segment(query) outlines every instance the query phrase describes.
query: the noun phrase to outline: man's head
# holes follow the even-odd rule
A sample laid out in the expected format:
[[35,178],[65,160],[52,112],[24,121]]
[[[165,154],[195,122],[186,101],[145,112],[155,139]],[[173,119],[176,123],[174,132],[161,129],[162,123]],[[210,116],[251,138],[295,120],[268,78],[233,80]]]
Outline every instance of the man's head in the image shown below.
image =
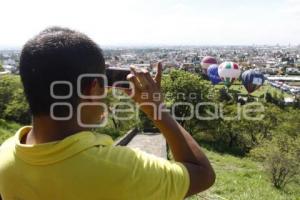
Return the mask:
[[[77,94],[77,80],[80,75],[85,74],[104,74],[105,68],[105,63],[101,49],[88,37],[82,33],[65,28],[56,27],[52,27],[43,31],[26,43],[23,48],[20,60],[20,73],[25,93],[29,103],[33,116],[45,115],[50,116],[50,109],[53,103],[63,102],[72,105],[73,111],[76,112],[79,103],[83,101]],[[93,95],[100,94],[103,85],[99,79],[91,78],[84,78],[81,82],[82,93],[86,95]],[[53,88],[53,93],[58,96],[67,96],[71,91],[71,97],[64,99],[58,99],[51,96],[50,85],[57,81],[65,81],[71,83],[73,89],[69,92],[70,88],[65,84],[56,84]],[[69,115],[69,108],[66,106],[56,106],[54,110],[54,115],[63,117]]]

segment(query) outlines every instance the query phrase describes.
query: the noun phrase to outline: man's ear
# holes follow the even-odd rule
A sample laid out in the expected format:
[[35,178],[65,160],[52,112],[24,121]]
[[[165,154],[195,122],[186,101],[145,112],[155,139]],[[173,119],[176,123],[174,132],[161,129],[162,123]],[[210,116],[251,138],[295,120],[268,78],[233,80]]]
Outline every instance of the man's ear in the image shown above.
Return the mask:
[[[85,95],[90,96],[98,96],[102,95],[104,87],[103,89],[102,86],[100,84],[99,80],[96,78],[94,78],[90,84],[90,85],[86,87]],[[95,99],[91,99],[93,98],[89,99],[89,101],[95,101]]]

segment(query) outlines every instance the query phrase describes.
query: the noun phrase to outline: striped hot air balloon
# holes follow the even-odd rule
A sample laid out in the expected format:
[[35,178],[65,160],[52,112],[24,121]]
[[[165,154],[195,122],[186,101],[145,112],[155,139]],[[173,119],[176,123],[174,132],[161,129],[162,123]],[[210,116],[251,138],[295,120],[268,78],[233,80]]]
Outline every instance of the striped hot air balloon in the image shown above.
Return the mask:
[[237,63],[231,62],[223,62],[223,63],[219,65],[218,72],[219,75],[223,82],[224,82],[225,86],[230,87],[233,82],[237,79],[238,79],[241,73],[241,71]]
[[210,65],[214,64],[218,64],[217,58],[216,60],[215,58],[210,56],[207,56],[203,58],[201,62],[202,72],[205,74],[207,74],[207,70]]

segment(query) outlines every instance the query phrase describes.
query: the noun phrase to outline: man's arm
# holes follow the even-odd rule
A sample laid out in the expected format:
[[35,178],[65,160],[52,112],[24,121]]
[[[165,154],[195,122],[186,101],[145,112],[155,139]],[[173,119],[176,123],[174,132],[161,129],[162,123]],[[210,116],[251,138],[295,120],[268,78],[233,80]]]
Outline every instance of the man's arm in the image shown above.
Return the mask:
[[[162,67],[160,62],[158,65],[157,73],[154,79],[150,76],[149,72],[132,68],[133,74],[128,76],[128,80],[132,82],[135,85],[133,98],[138,104],[143,105],[143,103],[151,103],[156,106],[142,106],[140,107],[155,124],[160,130],[165,137],[174,157],[175,161],[183,163],[189,172],[190,180],[190,186],[186,197],[203,191],[213,185],[215,178],[215,173],[209,161],[205,155],[201,150],[199,145],[185,129],[179,124],[176,121],[169,113],[163,112],[160,119],[156,119],[153,113],[158,110],[158,107],[163,103],[162,99],[158,101],[153,98],[153,94],[161,93],[160,85],[162,73]],[[148,93],[149,99],[146,100],[142,98],[142,94]]]
[[198,144],[186,130],[180,125],[176,121],[169,113],[163,113],[161,120],[154,120],[155,125],[157,126],[165,137],[169,145],[175,160],[184,164],[188,171],[190,176],[190,186],[188,192],[186,196],[189,196],[198,193],[207,189],[212,186],[215,180],[215,174],[213,169],[209,161],[205,155],[201,150]]

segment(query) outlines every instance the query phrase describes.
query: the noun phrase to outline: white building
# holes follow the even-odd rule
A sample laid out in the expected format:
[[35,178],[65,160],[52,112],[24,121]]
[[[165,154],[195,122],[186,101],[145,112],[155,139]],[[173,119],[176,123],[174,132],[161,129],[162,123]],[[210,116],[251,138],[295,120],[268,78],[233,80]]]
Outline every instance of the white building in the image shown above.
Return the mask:
[[292,68],[286,68],[286,73],[289,74],[300,74],[300,69],[298,68],[294,68],[290,67]]

